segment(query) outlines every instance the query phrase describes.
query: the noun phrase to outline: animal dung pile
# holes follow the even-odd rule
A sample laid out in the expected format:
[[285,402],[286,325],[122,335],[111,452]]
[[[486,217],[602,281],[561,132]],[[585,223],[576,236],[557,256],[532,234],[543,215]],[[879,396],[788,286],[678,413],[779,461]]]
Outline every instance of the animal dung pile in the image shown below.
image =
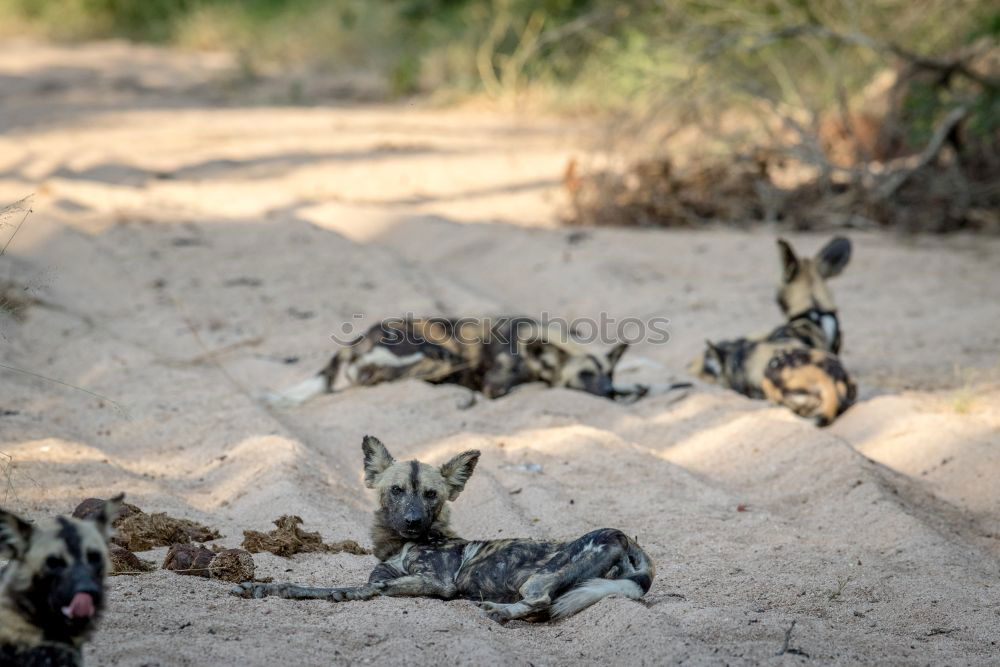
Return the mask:
[[162,564],[162,569],[174,571],[179,574],[193,576],[210,577],[210,564],[217,554],[201,545],[183,544],[174,544],[170,548]]
[[302,530],[299,526],[304,522],[299,516],[285,515],[273,521],[276,528],[266,533],[250,530],[244,530],[243,548],[252,553],[269,552],[279,556],[286,557],[305,552],[350,553],[356,555],[365,555],[371,553],[351,539],[333,543],[324,543],[320,534]]
[[[111,539],[112,543],[123,547],[133,552],[142,552],[156,547],[205,542],[221,538],[221,534],[216,530],[190,520],[171,517],[164,513],[147,514],[135,505],[123,503],[122,509],[113,523],[116,533]],[[73,513],[73,517],[83,519],[93,518],[103,509],[105,501],[101,499],[89,498],[80,503]]]
[[175,544],[169,549],[161,568],[185,575],[213,578],[236,583],[255,580],[255,565],[251,554],[241,549],[224,549],[217,553],[201,545]]
[[[106,501],[98,498],[88,498],[81,502],[75,509],[72,514],[73,518],[86,520],[95,518],[104,510]],[[123,502],[119,511],[118,515],[113,522],[113,527],[117,528],[126,518],[143,513],[141,509],[136,506],[126,502]]]
[[154,547],[210,541],[221,537],[220,532],[193,521],[174,518],[162,513],[145,514],[141,513],[127,518],[117,526],[117,535],[111,540],[134,551],[145,551]]
[[236,583],[255,580],[255,563],[250,553],[241,549],[226,549],[216,554],[208,566],[212,578]]
[[118,545],[112,545],[109,550],[109,557],[112,566],[110,576],[129,575],[135,575],[151,571],[155,569],[155,565],[148,561],[139,558],[129,550]]

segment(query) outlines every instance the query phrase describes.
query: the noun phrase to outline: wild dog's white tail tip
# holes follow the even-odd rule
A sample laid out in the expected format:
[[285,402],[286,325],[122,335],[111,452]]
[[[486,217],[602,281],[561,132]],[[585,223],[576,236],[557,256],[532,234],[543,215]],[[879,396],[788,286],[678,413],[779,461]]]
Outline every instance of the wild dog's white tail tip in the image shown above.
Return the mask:
[[635,600],[640,599],[643,595],[643,590],[639,585],[628,579],[608,579],[596,578],[586,581],[557,598],[552,605],[550,613],[551,618],[556,619],[565,618],[579,612],[606,597],[617,594]]
[[649,358],[643,357],[633,357],[627,358],[620,362],[615,367],[616,374],[621,374],[643,369],[660,370],[664,368],[663,364]]
[[262,398],[267,403],[273,406],[285,408],[297,406],[324,392],[326,388],[326,381],[324,377],[317,375],[279,392],[265,394]]

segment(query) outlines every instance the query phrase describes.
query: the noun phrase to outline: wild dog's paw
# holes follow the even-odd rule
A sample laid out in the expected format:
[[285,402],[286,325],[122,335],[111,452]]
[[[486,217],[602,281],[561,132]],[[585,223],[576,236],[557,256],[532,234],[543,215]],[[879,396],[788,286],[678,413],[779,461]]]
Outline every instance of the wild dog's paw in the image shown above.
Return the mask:
[[271,584],[248,581],[239,584],[230,589],[230,594],[239,597],[246,599],[261,599],[268,596],[281,595],[282,584]]
[[362,587],[358,588],[337,588],[331,589],[327,592],[326,596],[329,601],[338,602],[365,600],[369,599],[377,595],[377,591],[369,587]]
[[504,623],[510,619],[510,615],[508,610],[510,605],[501,603],[496,603],[488,601],[481,601],[476,603],[479,608],[485,610],[487,618],[498,623]]
[[348,589],[331,589],[327,594],[327,600],[334,602],[340,602],[349,601],[356,598],[352,597]]

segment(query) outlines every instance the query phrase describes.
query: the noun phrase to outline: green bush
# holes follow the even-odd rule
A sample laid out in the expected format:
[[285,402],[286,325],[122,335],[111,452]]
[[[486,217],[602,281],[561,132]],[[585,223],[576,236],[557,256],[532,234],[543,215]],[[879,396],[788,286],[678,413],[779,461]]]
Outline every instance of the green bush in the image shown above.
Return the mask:
[[[511,96],[533,88],[551,91],[550,97],[615,109],[663,95],[681,81],[689,98],[709,100],[713,108],[764,98],[776,102],[831,107],[842,97],[862,90],[876,72],[887,67],[887,56],[863,44],[794,28],[820,26],[844,35],[871,35],[925,54],[948,54],[978,39],[996,39],[1000,32],[1000,14],[990,0],[969,0],[958,11],[953,0],[717,0],[635,0],[625,3],[614,0],[0,0],[0,17],[9,30],[27,30],[58,39],[113,37],[235,51],[252,67],[268,63],[314,65],[331,69],[364,67],[383,74],[390,89],[401,95],[447,89]],[[910,103],[914,113],[938,116],[943,102],[915,94]],[[997,102],[986,100],[984,110],[992,110]]]

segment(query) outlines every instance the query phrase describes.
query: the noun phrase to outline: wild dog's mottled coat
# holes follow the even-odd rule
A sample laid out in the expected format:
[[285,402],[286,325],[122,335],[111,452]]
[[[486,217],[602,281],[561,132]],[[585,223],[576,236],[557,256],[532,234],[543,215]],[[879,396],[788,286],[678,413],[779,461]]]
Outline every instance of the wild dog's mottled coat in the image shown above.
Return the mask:
[[819,426],[828,425],[856,400],[856,388],[837,356],[842,340],[835,304],[824,279],[838,275],[850,260],[851,246],[847,239],[839,237],[829,242],[814,259],[799,259],[787,241],[778,240],[783,269],[777,300],[789,321],[763,336],[707,343],[705,352],[692,363],[692,370],[702,379],[724,385],[752,398],[765,398],[787,407],[800,416],[813,418]]
[[525,317],[501,317],[492,319],[454,319],[440,318],[384,320],[372,327],[349,346],[339,350],[318,376],[270,397],[273,403],[290,405],[299,404],[324,391],[331,392],[342,373],[349,385],[368,386],[401,379],[418,379],[433,383],[459,384],[494,398],[504,395],[520,384],[541,381],[553,387],[568,387],[608,398],[643,393],[643,388],[615,389],[612,381],[614,368],[627,348],[627,344],[619,344],[605,355],[595,355],[573,341],[565,340],[560,332],[547,329],[538,321]]
[[372,532],[376,555],[380,560],[365,586],[350,588],[311,588],[288,584],[244,583],[233,592],[244,597],[278,596],[291,599],[364,600],[380,595],[471,599],[479,602],[495,620],[565,618],[610,595],[619,594],[636,599],[649,590],[655,573],[654,564],[636,542],[614,528],[595,530],[571,542],[518,539],[471,541],[459,538],[448,525],[448,501],[456,499],[477,464],[479,451],[470,451],[459,454],[439,469],[416,461],[396,462],[378,439],[366,435],[363,444],[366,485],[377,490],[379,499]]
[[84,520],[62,517],[31,524],[8,512],[0,510],[0,558],[11,559],[0,573],[0,665],[81,665],[81,646],[93,629],[104,606],[104,579],[109,566],[107,542],[111,524],[121,504],[122,495],[110,500],[94,518]]

